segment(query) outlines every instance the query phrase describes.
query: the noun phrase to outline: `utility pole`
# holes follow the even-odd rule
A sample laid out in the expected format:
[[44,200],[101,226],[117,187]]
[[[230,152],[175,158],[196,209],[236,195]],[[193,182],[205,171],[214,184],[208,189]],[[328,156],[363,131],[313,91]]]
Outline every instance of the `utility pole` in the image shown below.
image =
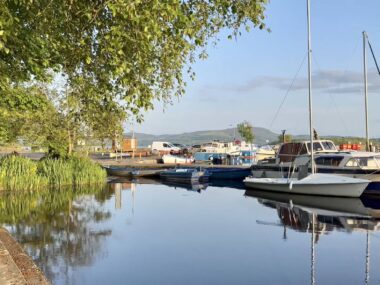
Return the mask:
[[282,142],[285,143],[285,136],[286,130],[282,130],[281,133],[282,131]]

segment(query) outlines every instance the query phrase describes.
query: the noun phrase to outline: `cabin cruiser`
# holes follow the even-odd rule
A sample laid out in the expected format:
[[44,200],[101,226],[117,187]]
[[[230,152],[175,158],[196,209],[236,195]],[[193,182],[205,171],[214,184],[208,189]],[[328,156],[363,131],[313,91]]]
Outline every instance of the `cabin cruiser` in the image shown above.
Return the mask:
[[240,151],[240,145],[235,143],[236,142],[227,142],[213,141],[211,142],[202,144],[200,152],[212,153],[227,154],[233,155],[234,154],[238,154]]
[[[316,173],[334,174],[354,178],[364,178],[376,183],[370,183],[366,191],[370,190],[380,189],[380,153],[367,152],[361,151],[339,151],[333,142],[328,140],[316,140],[313,145],[315,152],[314,157]],[[251,167],[253,178],[289,178],[297,175],[298,169],[303,165],[309,165],[308,173],[311,173],[310,162],[310,141],[304,141],[298,142],[285,143],[281,145],[277,154],[274,158],[267,159],[260,161]]]

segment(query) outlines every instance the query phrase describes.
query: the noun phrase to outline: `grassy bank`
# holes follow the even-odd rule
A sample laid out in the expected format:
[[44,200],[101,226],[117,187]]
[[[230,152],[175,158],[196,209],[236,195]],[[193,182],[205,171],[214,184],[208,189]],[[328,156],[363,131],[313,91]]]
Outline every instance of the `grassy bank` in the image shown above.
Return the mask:
[[74,156],[69,158],[61,159],[44,159],[38,162],[19,156],[7,156],[0,159],[0,188],[4,190],[30,190],[37,189],[51,185],[61,186],[66,185],[78,186],[88,184],[103,183],[106,178],[106,172],[97,164],[85,157],[78,157]]

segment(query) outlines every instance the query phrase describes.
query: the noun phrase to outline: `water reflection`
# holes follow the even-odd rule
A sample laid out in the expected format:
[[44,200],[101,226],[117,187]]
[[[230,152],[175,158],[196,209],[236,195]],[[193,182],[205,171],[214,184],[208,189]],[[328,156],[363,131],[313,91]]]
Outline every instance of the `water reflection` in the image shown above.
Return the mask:
[[319,240],[321,236],[335,230],[348,232],[359,231],[366,231],[365,272],[364,284],[369,284],[370,276],[370,233],[379,231],[380,227],[380,200],[367,197],[361,198],[346,198],[298,195],[293,195],[271,192],[266,192],[254,190],[246,190],[245,196],[257,198],[259,203],[267,207],[275,209],[280,220],[280,223],[257,220],[258,224],[270,226],[283,226],[283,239],[287,240],[287,228],[302,232],[307,232],[311,234],[311,246],[310,257],[311,273],[310,280],[311,284],[316,284],[316,252],[315,245]]
[[105,185],[91,188],[77,189],[69,188],[17,193],[13,192],[2,193],[0,200],[0,224],[8,229],[11,233],[23,246],[27,253],[31,255],[34,260],[50,280],[55,280],[56,278],[65,279],[69,284],[71,268],[90,265],[97,256],[101,255],[103,240],[112,234],[111,229],[99,225],[104,221],[110,219],[111,213],[101,207],[102,202],[109,198],[111,194]]
[[172,187],[176,189],[178,188],[181,189],[185,189],[188,191],[192,191],[196,192],[201,193],[202,190],[206,190],[206,189],[208,185],[209,184],[196,182],[188,183],[182,183],[166,181],[164,181],[161,183],[167,186]]
[[[360,283],[368,283],[370,279],[371,239],[376,236],[373,232],[380,230],[380,201],[368,198],[358,199],[314,197],[298,195],[291,195],[254,191],[240,191],[239,185],[191,184],[172,184],[164,185],[158,180],[140,178],[132,181],[123,179],[97,188],[83,189],[50,190],[28,193],[10,193],[0,196],[0,223],[6,226],[20,242],[54,284],[123,284],[306,284],[310,279],[310,283],[335,283],[344,279],[351,284],[358,284],[357,275],[363,276]],[[352,270],[350,274],[336,264],[347,258]],[[355,251],[339,251],[339,246],[343,242]],[[378,257],[373,243],[372,263],[375,268]],[[372,270],[372,279],[378,278],[376,271]],[[185,191],[195,191],[203,194],[191,194]],[[351,259],[359,256],[359,264]]]
[[[257,198],[258,202],[264,206],[276,209],[279,218],[282,225],[302,232],[311,232],[312,218],[315,214],[316,220],[315,232],[318,234],[317,241],[320,235],[326,234],[334,230],[342,230],[347,232],[368,230],[377,232],[380,228],[380,212],[379,208],[372,208],[379,204],[380,207],[380,201],[372,200],[372,207],[365,206],[360,198],[347,198],[297,195],[291,195],[280,193],[247,190],[244,195]],[[262,221],[257,221],[257,223],[265,224],[268,222]]]

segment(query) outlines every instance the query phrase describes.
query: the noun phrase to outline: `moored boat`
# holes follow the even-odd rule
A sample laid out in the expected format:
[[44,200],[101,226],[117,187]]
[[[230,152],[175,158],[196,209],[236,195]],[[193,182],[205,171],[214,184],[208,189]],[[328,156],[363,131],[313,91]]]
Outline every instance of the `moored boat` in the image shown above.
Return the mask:
[[132,177],[136,178],[139,177],[160,177],[160,174],[161,172],[167,170],[165,169],[154,168],[152,169],[147,169],[141,168],[143,169],[134,169],[131,173]]
[[250,168],[244,168],[240,167],[236,168],[220,167],[211,167],[207,168],[207,170],[210,174],[210,179],[231,180],[239,180],[241,181],[252,173]]
[[309,124],[310,146],[310,154],[311,174],[308,175],[307,166],[301,167],[301,170],[298,175],[298,178],[293,178],[289,175],[287,176],[291,178],[256,178],[250,177],[245,179],[244,182],[247,185],[245,186],[267,191],[275,191],[285,193],[291,193],[313,195],[340,196],[341,197],[359,197],[370,182],[369,180],[346,177],[329,174],[323,174],[315,173],[314,148],[314,138],[313,121],[312,100],[311,53],[310,15],[310,4],[309,0],[307,2],[308,44],[308,87],[309,94],[308,98],[309,104]]
[[302,179],[294,178],[257,178],[249,177],[244,180],[246,187],[274,192],[278,192],[294,194],[317,195],[343,197],[360,197],[364,190],[370,182],[369,180],[346,177],[329,174],[322,174],[314,173],[316,174],[311,174]]
[[164,164],[190,164],[194,163],[194,158],[190,157],[186,157],[173,155],[163,155],[162,158]]
[[135,169],[128,167],[108,166],[103,166],[107,173],[107,175],[111,176],[128,177],[132,177],[132,171]]
[[175,169],[162,171],[160,174],[161,179],[168,181],[177,182],[188,182],[190,183],[196,181],[206,181],[208,180],[210,175],[208,171],[206,169],[202,170],[194,168],[181,168],[179,169]]
[[[339,151],[332,141],[324,140],[318,140],[314,142],[314,155],[315,169],[316,173],[332,174],[355,178],[369,179],[371,182],[364,193],[380,193],[380,153],[357,151]],[[275,158],[261,161],[251,167],[253,178],[288,178],[292,173],[296,175],[300,166],[305,165],[309,165],[308,173],[311,173],[310,158],[310,141],[304,141],[302,142],[295,142],[282,144]]]

